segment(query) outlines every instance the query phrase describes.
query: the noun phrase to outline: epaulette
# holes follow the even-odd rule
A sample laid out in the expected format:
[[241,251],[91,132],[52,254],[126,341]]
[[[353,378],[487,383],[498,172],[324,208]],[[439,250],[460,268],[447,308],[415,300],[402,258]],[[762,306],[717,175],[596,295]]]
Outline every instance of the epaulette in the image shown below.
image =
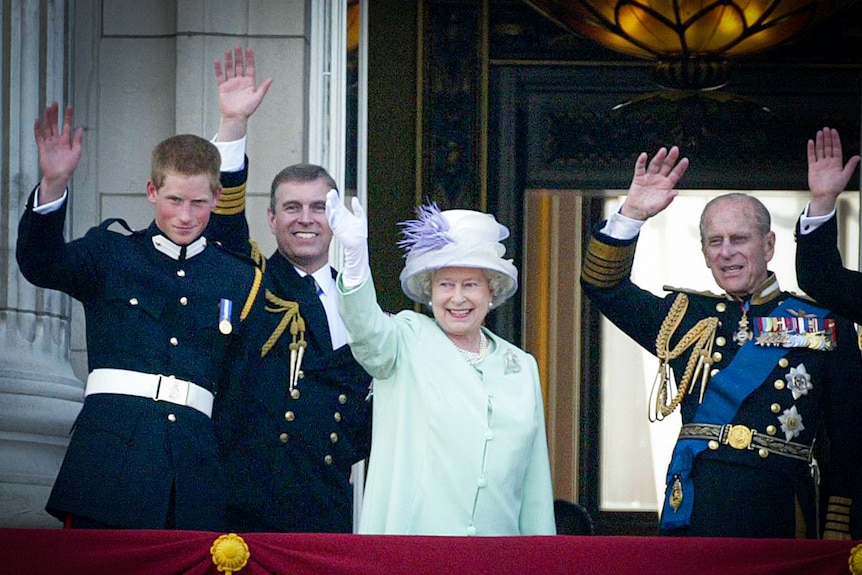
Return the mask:
[[266,264],[267,260],[263,255],[261,251],[257,242],[250,238],[249,237],[248,241],[250,248],[250,256],[258,267],[260,268],[263,273],[266,269]]
[[250,255],[233,250],[227,247],[219,240],[208,241],[208,244],[214,246],[224,253],[228,254],[245,263],[258,268],[259,266],[255,259]]
[[822,305],[814,299],[808,295],[803,293],[797,293],[791,291],[790,294],[795,298],[817,306],[822,307]]
[[124,219],[118,218],[109,218],[102,222],[99,227],[107,231],[115,223],[119,225],[126,233],[122,233],[122,231],[116,230],[109,230],[119,234],[128,236],[142,233],[146,230],[134,230]]
[[688,288],[680,288],[667,285],[663,285],[663,290],[665,291],[677,293],[683,293],[705,297],[709,298],[720,299],[726,299],[726,296],[723,294],[717,294],[713,292],[705,290],[704,291],[696,290]]

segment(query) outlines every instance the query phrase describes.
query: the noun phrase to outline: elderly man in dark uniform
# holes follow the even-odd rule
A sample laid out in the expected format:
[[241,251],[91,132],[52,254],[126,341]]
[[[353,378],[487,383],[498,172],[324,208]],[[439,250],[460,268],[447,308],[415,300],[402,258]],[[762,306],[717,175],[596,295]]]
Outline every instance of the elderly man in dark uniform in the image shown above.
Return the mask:
[[[352,465],[368,456],[370,449],[370,405],[367,399],[370,378],[355,361],[346,342],[346,331],[337,310],[335,271],[327,261],[332,234],[325,216],[325,194],[336,185],[324,168],[301,163],[282,170],[273,180],[268,217],[278,248],[263,264],[267,306],[251,316],[252,331],[243,363],[237,367],[237,395],[225,396],[215,410],[224,463],[232,484],[229,505],[230,526],[232,530],[286,532],[351,532],[353,524],[353,489],[350,481]],[[222,182],[226,189],[212,219],[208,233],[217,235],[225,242],[260,256],[250,241],[245,206],[247,163],[244,152],[248,119],[259,106],[271,81],[267,80],[255,87],[254,51],[239,48],[225,53],[225,63],[216,62],[221,121],[215,143],[222,153]]]
[[22,274],[36,286],[63,291],[82,302],[85,311],[89,370],[83,407],[76,421],[70,444],[46,508],[70,527],[219,530],[225,528],[226,480],[219,463],[211,413],[215,394],[228,382],[229,366],[241,349],[242,321],[261,295],[261,274],[248,258],[236,256],[211,243],[202,235],[220,192],[218,151],[210,142],[193,135],[173,136],[153,148],[151,180],[147,184],[147,197],[155,206],[155,220],[146,230],[132,231],[123,220],[108,220],[82,237],[67,243],[63,236],[68,182],[82,155],[82,129],[72,130],[73,111],[68,107],[58,132],[58,105],[54,103],[35,126],[42,178],[30,197],[19,227],[17,258]]
[[[628,196],[619,211],[597,229],[590,242],[580,281],[587,295],[614,324],[659,358],[660,370],[653,409],[657,420],[680,407],[683,425],[669,466],[660,530],[664,535],[801,538],[848,538],[847,507],[855,474],[860,467],[862,430],[857,421],[862,405],[862,364],[850,322],[780,289],[776,277],[766,268],[773,255],[775,238],[767,209],[754,197],[737,193],[715,197],[704,209],[700,224],[702,252],[717,284],[726,292],[722,295],[671,288],[663,298],[638,288],[629,278],[638,234],[645,220],[664,210],[677,194],[674,187],[689,165],[675,147],[661,150],[647,163],[647,153],[639,155]],[[812,453],[815,440],[825,436],[829,438],[829,464],[822,484],[828,491],[831,518],[822,531],[818,513],[818,469]]]

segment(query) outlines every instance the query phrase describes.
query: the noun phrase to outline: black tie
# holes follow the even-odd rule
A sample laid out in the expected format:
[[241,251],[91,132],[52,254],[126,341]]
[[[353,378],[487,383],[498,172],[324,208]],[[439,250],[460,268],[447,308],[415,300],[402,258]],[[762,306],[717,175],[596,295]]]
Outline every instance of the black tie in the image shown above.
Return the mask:
[[311,317],[307,317],[306,320],[312,322],[307,326],[318,325],[313,318],[314,316],[319,317],[322,324],[315,328],[311,327],[312,336],[316,338],[322,348],[327,351],[332,349],[331,337],[329,331],[328,321],[323,303],[319,296],[323,293],[319,285],[312,275],[308,274],[302,278],[318,296],[315,303],[311,303],[311,308],[316,311],[311,312]]
[[323,292],[319,285],[311,274],[307,274],[309,275],[304,276],[304,280],[312,287],[312,289],[318,297],[322,295]]

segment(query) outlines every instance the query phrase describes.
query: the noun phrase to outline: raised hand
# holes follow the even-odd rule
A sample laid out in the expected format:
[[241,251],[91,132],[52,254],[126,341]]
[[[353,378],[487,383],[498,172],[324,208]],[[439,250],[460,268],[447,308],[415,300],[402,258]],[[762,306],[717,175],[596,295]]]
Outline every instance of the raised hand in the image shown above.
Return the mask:
[[83,128],[72,130],[73,110],[71,106],[66,107],[61,128],[58,126],[59,116],[59,106],[55,101],[51,106],[47,107],[41,120],[37,118],[34,124],[34,133],[39,153],[39,162],[42,175],[39,192],[39,203],[44,204],[59,199],[63,195],[68,183],[82,156],[82,146]]
[[218,88],[220,115],[219,133],[217,137],[218,141],[235,141],[246,135],[248,119],[253,115],[262,102],[274,79],[268,78],[256,87],[256,73],[254,51],[250,48],[243,50],[242,46],[237,46],[232,50],[225,50],[224,62],[215,59],[214,67]]
[[843,192],[860,160],[860,155],[855,155],[848,159],[847,165],[843,163],[842,148],[838,130],[825,127],[816,133],[815,140],[808,140],[807,146],[808,168],[808,182],[811,195],[808,212],[808,216],[822,216],[831,213],[835,206],[838,196]]
[[664,210],[678,194],[675,187],[687,169],[689,161],[686,157],[680,158],[679,147],[674,146],[668,150],[663,146],[647,164],[648,155],[641,152],[636,161],[633,178],[630,186],[628,195],[620,211],[624,216],[643,221]]

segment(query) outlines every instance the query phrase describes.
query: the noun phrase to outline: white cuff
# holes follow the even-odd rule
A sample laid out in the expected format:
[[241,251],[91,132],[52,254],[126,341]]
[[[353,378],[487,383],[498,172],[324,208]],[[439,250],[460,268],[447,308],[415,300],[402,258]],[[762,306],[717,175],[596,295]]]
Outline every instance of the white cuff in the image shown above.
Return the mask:
[[64,192],[62,196],[58,199],[43,205],[39,205],[39,195],[40,189],[37,185],[34,195],[33,208],[33,212],[42,215],[51,213],[61,209],[67,199],[68,191],[68,187]]
[[806,235],[813,232],[836,215],[837,208],[833,209],[829,214],[822,216],[807,216],[810,204],[809,202],[806,206],[800,218],[800,235]]
[[618,212],[616,212],[610,216],[601,230],[602,233],[615,239],[624,240],[630,240],[638,235],[645,221],[637,220],[627,217]]
[[216,141],[216,135],[211,141],[219,150],[221,157],[221,172],[236,172],[243,168],[245,164],[245,157],[247,138],[245,135],[241,139],[229,142],[222,142]]

